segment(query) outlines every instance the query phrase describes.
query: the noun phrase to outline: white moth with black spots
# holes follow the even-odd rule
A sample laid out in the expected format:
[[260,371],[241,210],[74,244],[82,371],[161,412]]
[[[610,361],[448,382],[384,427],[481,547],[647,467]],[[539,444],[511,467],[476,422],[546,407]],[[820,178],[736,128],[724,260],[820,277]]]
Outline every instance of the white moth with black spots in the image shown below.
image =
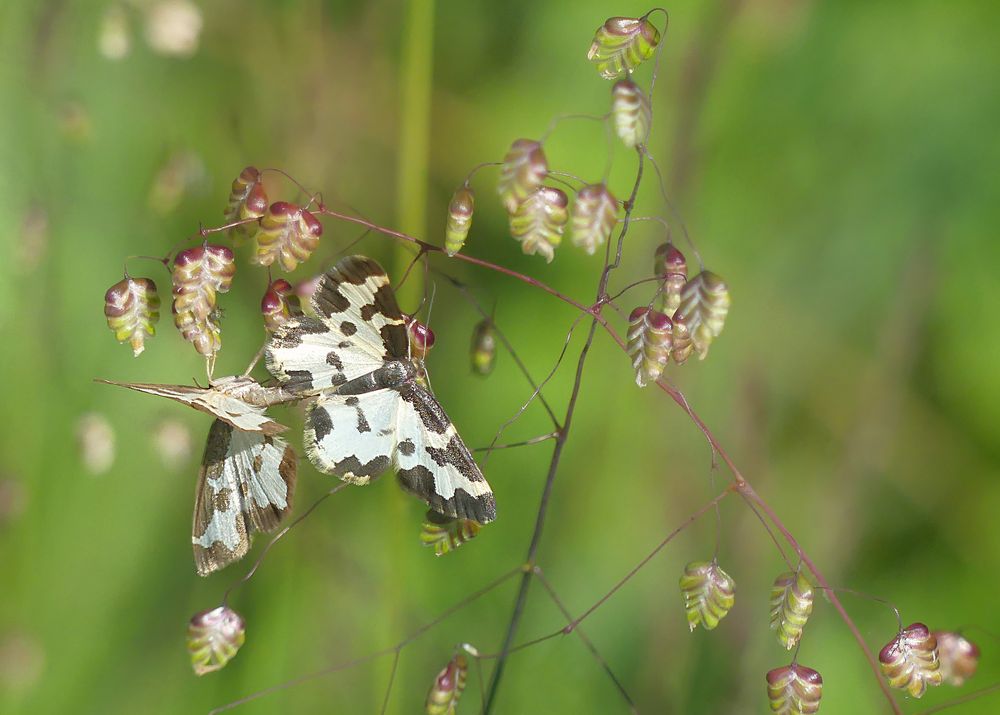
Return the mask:
[[198,575],[205,576],[242,558],[249,550],[253,531],[269,532],[276,529],[291,508],[296,478],[297,462],[294,450],[281,439],[264,433],[236,429],[219,418],[212,423],[198,479],[193,521],[192,542]]
[[346,257],[323,275],[310,301],[317,318],[297,317],[275,330],[265,349],[267,368],[289,392],[316,397],[307,409],[305,432],[305,451],[317,469],[355,484],[366,484],[392,466],[400,485],[443,515],[488,523],[496,517],[493,493],[466,446],[436,399],[416,382],[419,366],[411,359],[406,328],[387,275],[378,262],[363,256]]

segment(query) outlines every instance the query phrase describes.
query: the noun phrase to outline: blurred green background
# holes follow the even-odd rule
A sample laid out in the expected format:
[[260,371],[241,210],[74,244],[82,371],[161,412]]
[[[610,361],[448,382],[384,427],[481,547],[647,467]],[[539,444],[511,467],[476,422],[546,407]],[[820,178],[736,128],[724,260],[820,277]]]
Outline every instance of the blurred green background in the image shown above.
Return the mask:
[[[423,509],[388,480],[338,494],[280,543],[231,604],[248,620],[248,643],[226,670],[196,679],[184,651],[185,624],[193,612],[214,606],[250,560],[203,581],[194,574],[189,542],[192,495],[208,418],[181,406],[93,383],[92,378],[184,383],[203,375],[201,359],[173,331],[166,301],[158,335],[137,360],[107,330],[100,303],[128,254],[164,254],[200,225],[219,223],[231,181],[245,164],[283,167],[329,202],[440,243],[447,199],[472,165],[500,159],[513,138],[539,136],[555,114],[607,112],[611,88],[584,58],[594,30],[609,15],[639,15],[649,7],[631,2],[295,2],[200,2],[193,16],[153,0],[126,3],[6,0],[0,6],[0,347],[4,379],[0,439],[0,710],[4,713],[198,713],[277,683],[389,646],[524,558],[552,443],[494,453],[486,471],[497,495],[499,518],[472,543],[439,560],[416,539]],[[655,97],[651,148],[705,261],[729,281],[734,307],[709,360],[670,369],[673,378],[834,584],[878,595],[898,605],[905,623],[993,628],[1000,556],[1000,336],[995,317],[998,300],[1000,3],[746,0],[674,2]],[[712,493],[711,452],[684,413],[655,390],[637,390],[623,354],[601,335],[588,365],[581,402],[553,497],[539,561],[572,613],[582,612]],[[737,606],[716,631],[688,634],[676,582],[686,561],[711,558],[715,528],[708,517],[684,533],[584,625],[643,713],[746,713],[767,711],[763,673],[789,661],[767,629],[768,586],[784,565],[757,519],[740,502],[724,502],[720,562],[738,583]],[[507,354],[485,381],[468,369],[468,340],[477,316],[457,293],[438,280],[432,323],[439,341],[428,362],[438,396],[471,446],[484,445],[531,393]],[[628,709],[578,640],[567,635],[512,655],[497,713],[618,713]],[[509,279],[437,256],[431,262],[472,284],[538,378],[552,368],[574,313],[564,305]],[[418,713],[430,682],[460,641],[496,651],[513,602],[513,582],[478,601],[403,650],[388,713]],[[888,710],[859,650],[826,601],[819,601],[798,658],[825,676],[824,713],[874,713]],[[522,254],[507,233],[489,170],[477,175],[478,208],[467,252],[529,273],[587,302],[601,264],[565,243],[552,264]],[[369,713],[381,708],[391,657],[266,696],[238,713]],[[241,370],[263,338],[256,307],[267,279],[242,258],[226,310],[218,375]],[[545,145],[552,166],[596,181],[608,156],[604,134],[595,122],[564,122]],[[615,286],[646,275],[663,228],[649,221],[631,231]],[[981,672],[961,691],[945,685],[901,706],[908,714],[996,680],[997,637],[970,630],[984,652]],[[885,605],[845,595],[845,602],[874,651],[894,636],[897,623]],[[548,633],[564,623],[536,583],[519,640]],[[361,234],[357,227],[327,221],[320,253],[294,277],[309,276]],[[300,512],[332,484],[303,460],[296,503]],[[404,258],[387,238],[370,236],[356,248],[400,269]],[[618,148],[610,185],[620,198],[628,193],[635,158]],[[503,437],[527,439],[549,428],[536,404]],[[545,392],[561,413],[576,361],[570,357]],[[111,429],[113,452],[82,454],[78,435],[88,423],[92,441]],[[648,173],[636,213],[665,215]],[[168,291],[169,278],[154,262],[129,264]],[[474,670],[461,712],[478,711],[479,690]],[[955,709],[964,713],[996,713],[996,697]],[[649,299],[641,288],[622,300],[626,310]]]

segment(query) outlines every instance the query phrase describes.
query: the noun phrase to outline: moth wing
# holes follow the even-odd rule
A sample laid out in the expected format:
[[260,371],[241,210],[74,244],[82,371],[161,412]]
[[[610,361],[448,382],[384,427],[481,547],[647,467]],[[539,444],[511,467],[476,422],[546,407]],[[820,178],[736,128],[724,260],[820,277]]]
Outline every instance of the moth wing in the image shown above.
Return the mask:
[[312,308],[321,319],[348,339],[353,338],[384,358],[408,358],[409,345],[404,321],[386,272],[376,261],[365,256],[355,255],[343,258],[322,276],[310,300]]
[[288,428],[266,416],[263,408],[257,407],[224,392],[224,388],[204,388],[192,386],[145,383],[126,383],[103,380],[97,380],[101,383],[115,385],[180,402],[219,419],[240,430],[276,434],[284,431]]
[[383,365],[384,355],[377,347],[353,335],[347,338],[337,326],[305,315],[288,321],[271,334],[265,349],[265,363],[268,371],[288,389],[298,393],[314,393],[337,387],[348,381],[374,371]]
[[197,572],[203,577],[244,557],[249,548],[253,531],[270,531],[277,527],[290,509],[295,486],[297,462],[293,449],[279,438],[256,432],[242,431],[219,419],[211,427],[198,479],[193,519],[192,542]]
[[409,345],[404,322],[387,275],[378,262],[363,256],[350,256],[341,260],[321,277],[309,302],[319,319],[303,317],[289,321],[272,334],[266,348],[265,360],[268,370],[291,390],[303,393],[313,393],[337,387],[343,383],[374,371],[387,359],[407,357]]
[[400,399],[397,414],[394,462],[397,468],[397,478],[402,488],[423,500],[434,510],[449,517],[471,519],[483,525],[496,518],[496,507],[492,490],[457,431],[436,399],[418,384],[411,382],[399,388]]
[[323,394],[308,408],[305,421],[304,438],[306,453],[316,468],[324,473],[336,475],[345,481],[356,484],[366,484],[390,467],[396,442],[396,415],[400,401],[399,393],[389,388],[358,395]]

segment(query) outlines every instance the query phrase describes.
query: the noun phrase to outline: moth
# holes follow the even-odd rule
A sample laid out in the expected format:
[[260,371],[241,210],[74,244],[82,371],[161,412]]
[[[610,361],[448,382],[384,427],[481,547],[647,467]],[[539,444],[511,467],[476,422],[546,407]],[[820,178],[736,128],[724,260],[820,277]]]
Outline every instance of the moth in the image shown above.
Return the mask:
[[470,519],[484,525],[497,516],[493,492],[438,400],[416,381],[421,366],[411,357],[405,323],[386,273],[376,261],[360,255],[342,259],[322,276],[309,302],[317,318],[304,316],[291,319],[271,334],[265,349],[266,368],[288,392],[310,398],[305,417],[304,441],[307,457],[320,470],[354,484],[367,484],[392,466],[401,487],[426,502],[433,510],[446,517]]
[[297,457],[293,449],[276,435],[288,428],[263,414],[266,407],[300,399],[279,387],[264,386],[248,376],[230,376],[213,381],[209,387],[99,381],[175,400],[216,417],[209,431],[196,488],[192,533],[192,543],[198,575],[206,576],[242,558],[248,552],[254,531],[269,532],[278,527],[291,508],[297,473]]

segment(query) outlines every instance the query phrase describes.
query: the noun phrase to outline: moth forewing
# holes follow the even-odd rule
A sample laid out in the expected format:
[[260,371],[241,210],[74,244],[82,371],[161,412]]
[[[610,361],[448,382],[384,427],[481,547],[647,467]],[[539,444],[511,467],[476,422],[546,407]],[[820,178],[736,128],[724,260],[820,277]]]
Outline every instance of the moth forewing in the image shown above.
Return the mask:
[[249,551],[253,531],[273,531],[291,509],[296,480],[297,460],[293,449],[278,437],[236,429],[219,418],[210,429],[197,485],[192,530],[192,542],[197,572],[203,577],[242,558]]
[[96,380],[99,382],[123,387],[144,393],[171,399],[213,416],[240,430],[274,435],[285,431],[289,428],[264,415],[265,406],[297,400],[302,398],[279,388],[269,388],[262,386],[251,378],[231,376],[215,381],[207,388],[192,386],[145,383],[127,383],[104,380]]

